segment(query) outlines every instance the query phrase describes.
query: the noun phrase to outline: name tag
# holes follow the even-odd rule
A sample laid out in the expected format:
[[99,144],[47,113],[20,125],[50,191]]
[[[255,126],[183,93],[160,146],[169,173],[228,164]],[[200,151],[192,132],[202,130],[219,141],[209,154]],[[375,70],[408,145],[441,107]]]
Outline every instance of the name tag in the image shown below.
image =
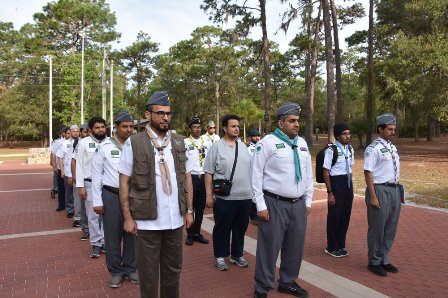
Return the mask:
[[284,149],[285,148],[285,144],[283,143],[279,143],[281,144],[275,144],[277,149]]
[[306,147],[305,147],[300,147],[300,151],[305,151],[306,153],[307,149]]
[[91,142],[90,144],[89,142],[89,148],[95,148],[95,144],[96,146],[95,142]]

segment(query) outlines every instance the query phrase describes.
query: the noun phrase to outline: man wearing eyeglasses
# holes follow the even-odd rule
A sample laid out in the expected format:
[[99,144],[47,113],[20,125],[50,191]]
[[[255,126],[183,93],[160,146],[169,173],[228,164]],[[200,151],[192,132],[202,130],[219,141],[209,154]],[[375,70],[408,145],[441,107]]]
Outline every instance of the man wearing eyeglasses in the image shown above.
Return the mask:
[[145,130],[130,137],[125,143],[119,165],[120,181],[119,191],[124,220],[124,230],[136,236],[136,257],[140,283],[140,291],[141,297],[159,297],[159,271],[160,273],[160,297],[179,297],[179,288],[180,274],[182,267],[182,226],[189,228],[193,222],[192,184],[190,170],[186,168],[186,151],[183,138],[169,131],[169,127],[172,115],[168,93],[164,91],[157,91],[149,99],[146,106],[145,116],[148,122]]
[[220,140],[220,138],[216,133],[216,126],[213,120],[209,120],[207,126],[207,132],[200,137],[210,142],[211,146],[212,145],[219,140]]
[[337,123],[334,127],[334,135],[336,139],[336,145],[330,146],[326,149],[323,167],[323,175],[327,190],[328,198],[327,229],[327,246],[324,253],[337,258],[348,256],[348,253],[345,247],[346,236],[350,220],[353,200],[354,197],[352,179],[352,167],[354,163],[354,158],[353,149],[350,144],[351,132],[349,128],[343,123]]

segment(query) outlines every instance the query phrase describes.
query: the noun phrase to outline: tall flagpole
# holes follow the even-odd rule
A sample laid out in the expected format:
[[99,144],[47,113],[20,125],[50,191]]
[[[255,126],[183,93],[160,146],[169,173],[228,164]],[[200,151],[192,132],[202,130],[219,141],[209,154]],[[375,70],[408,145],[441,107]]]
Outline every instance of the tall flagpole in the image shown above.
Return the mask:
[[83,124],[84,122],[84,46],[86,34],[86,32],[82,30],[80,32],[82,40],[82,58],[81,77],[81,108],[81,122],[79,123]]
[[52,56],[49,56],[49,109],[48,113],[49,117],[49,146],[51,145],[52,141],[52,107],[53,109],[52,104]]
[[110,70],[110,124],[111,128],[110,131],[110,135],[112,138],[113,124],[114,126],[113,121],[113,65],[114,65],[113,61],[111,61]]

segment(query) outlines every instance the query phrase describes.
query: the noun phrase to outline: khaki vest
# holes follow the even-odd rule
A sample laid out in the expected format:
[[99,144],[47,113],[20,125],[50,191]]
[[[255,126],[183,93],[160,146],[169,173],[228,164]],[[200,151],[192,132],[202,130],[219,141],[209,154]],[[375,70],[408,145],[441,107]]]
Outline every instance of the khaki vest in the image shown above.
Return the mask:
[[[129,199],[129,206],[132,217],[136,220],[155,220],[157,216],[156,180],[155,177],[155,157],[153,144],[145,130],[130,137],[133,154],[133,165],[131,177]],[[187,210],[187,195],[185,187],[186,159],[185,151],[186,151],[183,138],[175,134],[171,134],[171,143],[178,189],[178,197],[180,213],[183,217]],[[170,181],[173,183],[176,181]]]

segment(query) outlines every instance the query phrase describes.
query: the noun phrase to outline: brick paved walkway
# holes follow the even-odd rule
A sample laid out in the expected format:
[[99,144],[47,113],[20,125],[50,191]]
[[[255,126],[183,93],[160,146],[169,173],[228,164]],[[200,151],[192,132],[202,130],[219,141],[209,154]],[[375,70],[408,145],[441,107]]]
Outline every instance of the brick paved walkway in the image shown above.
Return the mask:
[[[110,289],[107,284],[109,275],[106,269],[104,255],[94,260],[89,258],[89,243],[80,241],[80,230],[71,228],[71,219],[67,219],[64,212],[55,212],[57,201],[50,199],[49,190],[52,184],[50,167],[43,165],[27,165],[22,162],[10,162],[0,163],[0,297],[139,297],[138,287],[126,281],[120,289]],[[372,275],[367,269],[366,231],[367,227],[364,201],[360,198],[355,199],[348,236],[347,247],[351,255],[347,258],[335,259],[324,254],[325,236],[326,204],[320,201],[326,194],[316,190],[312,211],[310,215],[305,248],[305,261],[300,275],[309,282],[298,279],[299,284],[309,290],[311,297],[330,297],[339,296],[332,286],[333,281],[346,287],[366,287],[391,297],[448,297],[448,258],[444,255],[448,248],[448,213],[444,212],[408,206],[403,207],[397,236],[391,255],[391,260],[401,271],[384,278]],[[184,264],[181,279],[181,297],[251,297],[253,290],[253,273],[255,261],[251,246],[256,238],[256,227],[251,225],[247,233],[246,254],[250,266],[244,269],[233,266],[226,272],[219,272],[214,268],[212,246],[196,243],[191,247],[184,247]],[[308,278],[313,269],[323,279]],[[272,291],[269,297],[292,297]],[[205,222],[211,224],[212,217],[208,216]],[[211,238],[210,234],[204,230],[206,237]]]

